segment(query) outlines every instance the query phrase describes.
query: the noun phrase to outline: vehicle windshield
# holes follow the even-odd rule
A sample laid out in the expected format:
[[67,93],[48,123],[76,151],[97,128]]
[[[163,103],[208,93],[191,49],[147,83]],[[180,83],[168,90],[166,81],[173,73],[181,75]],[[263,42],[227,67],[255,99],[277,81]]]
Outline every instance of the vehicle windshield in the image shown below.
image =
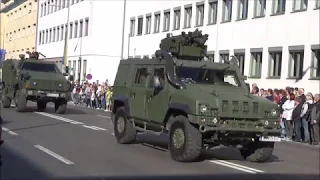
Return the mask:
[[21,69],[22,70],[34,71],[41,72],[57,73],[59,72],[55,64],[36,63],[32,62],[24,62]]
[[202,84],[215,85],[226,86],[241,87],[241,85],[238,77],[235,70],[222,70],[210,69],[200,68],[190,67],[186,67],[180,66],[182,67],[177,67],[177,71],[176,72],[177,76],[181,79],[181,81],[187,84]]

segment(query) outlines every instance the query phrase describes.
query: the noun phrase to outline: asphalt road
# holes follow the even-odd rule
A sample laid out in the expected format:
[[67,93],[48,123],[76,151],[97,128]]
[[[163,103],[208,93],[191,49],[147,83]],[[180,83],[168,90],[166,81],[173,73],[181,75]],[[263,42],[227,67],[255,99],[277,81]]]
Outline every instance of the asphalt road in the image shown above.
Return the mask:
[[237,177],[254,174],[259,175],[272,174],[277,176],[302,175],[313,175],[310,179],[319,178],[319,171],[320,151],[319,147],[285,142],[277,143],[275,148],[274,155],[268,163],[251,163],[243,160],[238,151],[232,148],[217,148],[206,153],[205,160],[193,163],[181,163],[172,161],[165,145],[167,137],[164,135],[159,137],[151,135],[139,134],[137,143],[132,145],[118,145],[114,137],[110,114],[106,112],[70,105],[66,114],[62,115],[55,114],[52,107],[48,107],[45,113],[36,112],[34,104],[29,103],[30,112],[22,113],[16,113],[14,108],[2,110],[4,120],[3,127],[3,138],[5,142],[1,147],[3,165],[1,169],[1,179],[23,179],[62,178],[101,177],[111,177],[124,176],[128,177],[139,176],[153,176],[151,177],[174,175],[188,176],[193,175],[233,175]]

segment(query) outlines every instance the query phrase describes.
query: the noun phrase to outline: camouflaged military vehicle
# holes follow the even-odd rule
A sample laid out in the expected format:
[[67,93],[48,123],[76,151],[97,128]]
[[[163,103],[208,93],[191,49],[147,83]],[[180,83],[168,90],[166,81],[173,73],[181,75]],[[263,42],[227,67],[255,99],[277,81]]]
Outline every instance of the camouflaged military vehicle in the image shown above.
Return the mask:
[[257,97],[250,94],[244,77],[240,74],[237,60],[233,58],[222,63],[215,63],[203,60],[206,55],[206,41],[209,37],[196,30],[195,32],[186,33],[176,36],[169,35],[161,41],[160,50],[156,51],[154,59],[138,59],[132,58],[120,61],[113,88],[113,100],[112,117],[114,124],[114,131],[117,142],[123,144],[135,142],[138,131],[158,135],[165,133],[169,133],[169,147],[172,159],[183,162],[196,160],[200,155],[202,149],[207,149],[219,145],[232,146],[238,148],[243,157],[249,161],[258,162],[265,162],[272,154],[274,147],[274,143],[280,141],[280,133],[278,120],[279,112],[277,105],[261,97]]
[[15,107],[17,112],[23,112],[27,110],[27,101],[31,101],[36,102],[38,111],[45,111],[48,102],[54,102],[55,113],[63,114],[66,112],[67,102],[70,97],[70,93],[72,90],[72,85],[64,76],[60,71],[55,63],[41,60],[39,58],[40,53],[36,52],[27,52],[30,58],[26,59],[24,55],[20,55],[20,60],[9,59],[3,62],[3,66],[2,70],[4,87],[2,94],[2,104],[3,108],[9,108],[11,104],[11,101],[14,101]]

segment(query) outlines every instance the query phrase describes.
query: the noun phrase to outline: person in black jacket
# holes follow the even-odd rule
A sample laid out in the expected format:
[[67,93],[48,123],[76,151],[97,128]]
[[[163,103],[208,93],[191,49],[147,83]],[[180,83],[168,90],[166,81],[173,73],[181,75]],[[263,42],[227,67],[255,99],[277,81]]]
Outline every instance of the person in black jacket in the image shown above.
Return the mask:
[[293,109],[292,116],[292,120],[294,123],[295,140],[296,142],[300,142],[301,140],[301,130],[302,124],[300,115],[301,115],[302,108],[303,102],[302,104],[302,99],[300,97],[296,97],[295,100],[295,108]]
[[[278,103],[278,105],[280,109],[280,115],[281,113],[280,117],[282,117],[282,115],[283,111],[284,111],[282,107],[284,103],[288,100],[286,91],[282,90],[281,89],[279,93],[280,99]],[[281,118],[280,121],[280,125],[282,130],[281,131],[281,137],[285,137],[286,133],[285,132],[285,124],[284,121],[286,120]]]

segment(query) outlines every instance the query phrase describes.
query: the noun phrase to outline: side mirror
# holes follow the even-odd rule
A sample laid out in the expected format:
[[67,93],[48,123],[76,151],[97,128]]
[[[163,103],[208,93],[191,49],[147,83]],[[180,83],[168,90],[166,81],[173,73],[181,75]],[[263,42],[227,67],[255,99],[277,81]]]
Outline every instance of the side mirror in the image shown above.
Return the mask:
[[74,81],[74,76],[72,75],[71,74],[68,78],[69,81]]
[[154,88],[162,88],[161,85],[159,76],[153,76],[151,81],[150,86]]
[[248,89],[249,93],[250,91],[250,84],[248,83],[246,83],[246,85]]
[[0,84],[0,90],[3,90],[5,86],[4,80],[3,82],[1,79]]

